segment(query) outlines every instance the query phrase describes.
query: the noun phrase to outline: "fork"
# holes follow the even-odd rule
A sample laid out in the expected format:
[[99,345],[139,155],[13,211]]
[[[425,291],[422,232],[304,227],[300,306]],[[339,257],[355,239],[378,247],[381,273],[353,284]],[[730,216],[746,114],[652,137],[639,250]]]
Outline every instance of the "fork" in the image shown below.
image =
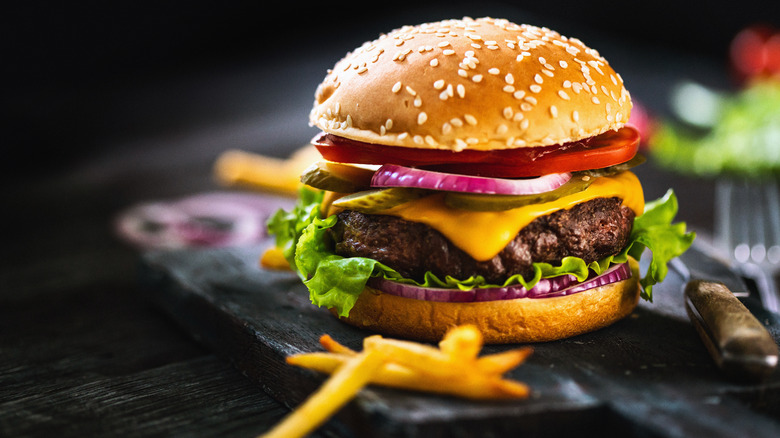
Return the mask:
[[749,282],[753,283],[765,308],[774,312],[780,310],[780,291],[778,287],[780,268],[780,191],[778,187],[780,183],[776,180],[753,181],[745,179],[727,179],[717,183],[715,205],[715,244],[732,263],[735,269]]

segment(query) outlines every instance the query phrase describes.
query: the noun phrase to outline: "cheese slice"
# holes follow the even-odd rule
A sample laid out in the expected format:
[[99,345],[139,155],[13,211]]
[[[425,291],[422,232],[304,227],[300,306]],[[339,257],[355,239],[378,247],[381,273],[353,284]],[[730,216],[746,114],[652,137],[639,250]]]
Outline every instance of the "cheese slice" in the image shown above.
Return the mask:
[[517,234],[521,229],[538,217],[552,213],[558,210],[570,208],[577,204],[599,197],[617,197],[623,199],[623,204],[632,209],[637,216],[642,214],[644,209],[644,198],[642,188],[638,178],[631,172],[627,171],[610,177],[600,177],[584,191],[544,203],[525,206],[505,211],[485,212],[451,208],[444,203],[444,194],[438,194],[405,203],[379,213],[396,216],[410,221],[423,223],[439,231],[455,245],[479,261],[489,260],[499,253]]

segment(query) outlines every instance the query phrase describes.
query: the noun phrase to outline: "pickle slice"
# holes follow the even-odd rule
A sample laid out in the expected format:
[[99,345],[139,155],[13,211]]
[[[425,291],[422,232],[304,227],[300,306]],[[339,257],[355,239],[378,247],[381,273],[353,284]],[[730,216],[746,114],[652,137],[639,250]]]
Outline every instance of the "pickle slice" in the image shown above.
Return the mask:
[[346,164],[322,161],[315,163],[308,167],[301,175],[300,181],[305,184],[318,189],[342,193],[349,193],[364,190],[370,187],[371,179],[374,173],[374,169]]
[[426,196],[432,192],[424,189],[406,188],[388,188],[384,189],[369,190],[357,192],[340,198],[331,204],[335,207],[369,213],[373,213],[388,209],[401,204]]
[[529,195],[493,195],[462,193],[450,192],[446,194],[444,200],[446,205],[455,208],[476,211],[502,211],[520,207],[527,205],[549,202],[568,195],[584,191],[596,178],[586,175],[579,175],[575,174],[570,181],[554,190],[542,193]]
[[627,162],[604,168],[574,172],[570,181],[554,190],[542,193],[530,195],[491,195],[449,192],[445,197],[445,203],[450,207],[476,211],[503,211],[528,205],[553,201],[564,196],[580,192],[588,188],[595,179],[605,176],[612,176],[644,163],[646,159],[641,154],[637,154]]

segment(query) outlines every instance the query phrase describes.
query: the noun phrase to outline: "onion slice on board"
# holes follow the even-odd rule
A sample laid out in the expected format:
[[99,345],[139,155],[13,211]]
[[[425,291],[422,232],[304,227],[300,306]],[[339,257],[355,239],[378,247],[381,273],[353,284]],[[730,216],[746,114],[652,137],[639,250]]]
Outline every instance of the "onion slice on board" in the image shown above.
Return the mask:
[[534,178],[512,179],[471,176],[433,171],[389,164],[381,166],[375,173],[371,181],[371,187],[407,187],[446,191],[485,194],[514,195],[525,195],[543,193],[556,189],[570,180],[572,176],[569,172],[549,174]]
[[424,287],[396,282],[377,277],[369,280],[369,286],[382,292],[407,298],[431,301],[446,302],[478,302],[527,298],[546,298],[570,295],[630,278],[632,274],[628,263],[620,263],[612,266],[600,275],[588,279],[582,282],[578,282],[575,276],[571,275],[542,279],[533,287],[529,290],[521,285],[491,288],[476,288],[469,290]]

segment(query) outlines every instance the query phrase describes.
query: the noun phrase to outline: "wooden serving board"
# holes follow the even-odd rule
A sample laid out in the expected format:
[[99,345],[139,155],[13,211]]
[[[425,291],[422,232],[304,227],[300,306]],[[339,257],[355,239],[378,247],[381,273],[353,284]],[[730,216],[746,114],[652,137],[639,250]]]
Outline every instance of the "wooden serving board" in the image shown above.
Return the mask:
[[[780,437],[780,371],[761,384],[748,384],[727,380],[715,366],[686,315],[682,299],[683,278],[671,269],[665,282],[654,289],[654,303],[642,302],[631,316],[606,329],[560,341],[534,344],[534,355],[507,376],[528,383],[534,392],[530,399],[506,402],[480,402],[374,387],[366,388],[325,426],[342,436],[403,437],[536,436],[555,436],[730,437]],[[338,322],[330,313],[309,303],[307,290],[293,273],[266,271],[257,266],[263,247],[151,253],[143,257],[143,279],[154,300],[197,340],[224,357],[270,395],[292,409],[323,383],[325,376],[285,364],[284,357],[299,352],[322,351],[317,339],[325,332],[347,346],[360,350],[363,337],[372,334]],[[749,299],[744,302],[766,324],[776,341],[780,338],[780,318]],[[486,346],[482,353],[496,352],[517,346]]]

